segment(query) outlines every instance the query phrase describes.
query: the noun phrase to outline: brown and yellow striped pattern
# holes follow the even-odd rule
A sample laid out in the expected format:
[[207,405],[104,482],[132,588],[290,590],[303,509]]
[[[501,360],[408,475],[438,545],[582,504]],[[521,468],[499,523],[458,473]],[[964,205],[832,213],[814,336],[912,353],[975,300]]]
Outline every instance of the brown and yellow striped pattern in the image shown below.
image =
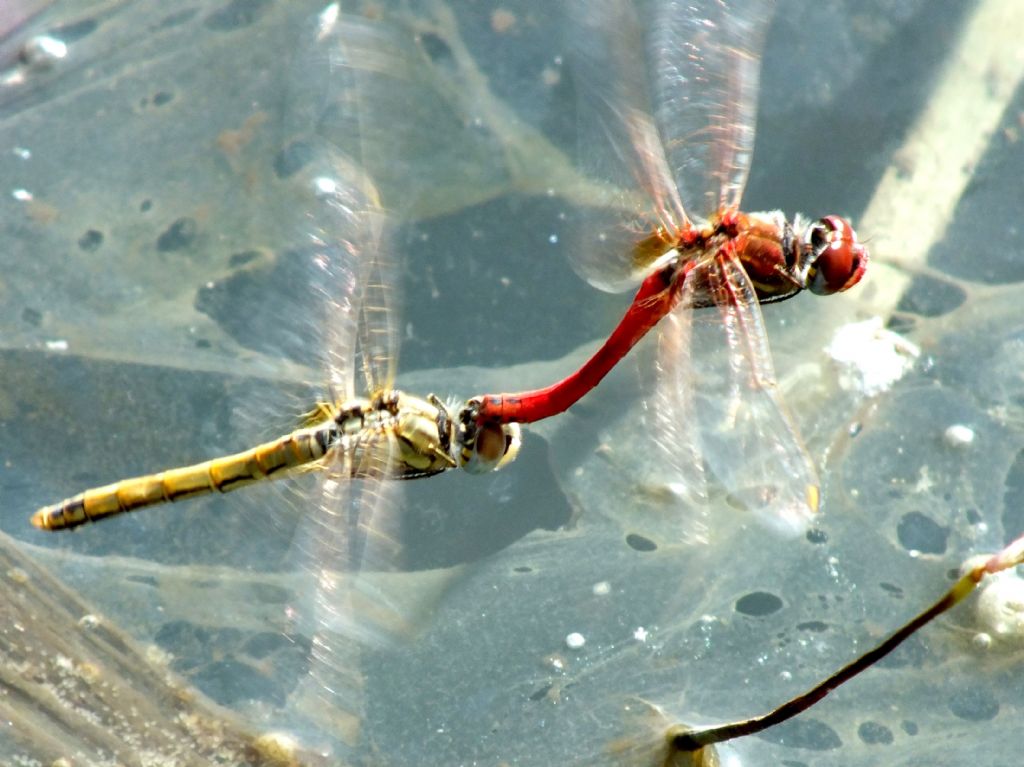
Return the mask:
[[333,420],[314,427],[300,430],[242,452],[189,466],[125,480],[85,491],[74,496],[36,511],[31,520],[36,527],[47,530],[56,530],[70,528],[111,516],[152,506],[216,492],[228,492],[255,482],[280,477],[292,470],[318,460],[324,456],[338,428]]

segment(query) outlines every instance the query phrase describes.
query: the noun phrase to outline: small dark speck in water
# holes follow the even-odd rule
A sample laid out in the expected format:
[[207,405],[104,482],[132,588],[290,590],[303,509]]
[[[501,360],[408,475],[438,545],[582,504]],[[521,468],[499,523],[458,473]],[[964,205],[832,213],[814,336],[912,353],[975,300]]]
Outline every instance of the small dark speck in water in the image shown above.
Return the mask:
[[897,534],[900,544],[908,551],[917,551],[927,554],[941,554],[946,551],[949,529],[940,525],[931,518],[920,512],[910,512],[903,516],[897,526]]
[[918,725],[914,722],[909,720],[905,720],[901,723],[901,727],[906,734],[913,736],[917,734],[919,730]]
[[164,105],[172,101],[174,97],[172,93],[164,91],[159,91],[153,95],[152,102],[154,106],[159,107]]
[[974,687],[962,690],[953,696],[949,703],[949,708],[954,715],[961,719],[969,721],[984,721],[993,719],[998,715],[1000,707],[998,702],[993,699],[991,691],[980,687]]
[[534,572],[532,568],[528,566],[519,566],[514,568],[514,572],[519,573],[529,573]]
[[904,593],[902,588],[894,584],[887,582],[880,582],[878,586],[896,598],[902,598]]
[[858,735],[864,743],[871,745],[887,745],[893,743],[894,739],[892,731],[884,725],[873,721],[867,721],[858,726]]
[[827,543],[829,539],[827,533],[819,529],[809,529],[806,534],[806,539],[813,544],[822,544]]
[[80,249],[87,252],[91,252],[97,250],[102,244],[104,240],[103,234],[99,231],[95,229],[88,229],[78,240],[78,245]]
[[420,34],[419,41],[426,55],[435,63],[453,58],[452,50],[446,41],[436,34],[430,33]]
[[22,312],[21,316],[23,321],[28,324],[37,327],[41,324],[42,316],[41,312],[31,307],[26,307]]
[[810,631],[818,633],[823,632],[828,630],[830,624],[820,621],[809,621],[798,624],[796,628],[800,630]]
[[627,544],[636,551],[645,552],[655,551],[658,548],[656,543],[650,539],[635,533],[630,533],[626,538]]
[[212,347],[212,343],[208,339],[204,339],[200,338],[195,341],[195,347],[201,349],[208,349]]
[[535,701],[539,701],[545,699],[549,692],[553,686],[552,684],[548,684],[543,686],[535,691],[529,696],[530,700]]
[[252,262],[260,257],[260,252],[255,250],[249,250],[230,255],[229,266],[233,268],[237,268]]
[[190,247],[196,240],[198,233],[198,227],[194,219],[187,217],[178,219],[157,238],[157,249],[161,252],[179,251]]
[[141,212],[145,213],[152,209],[152,201],[148,199],[144,199],[141,203],[139,208]]
[[159,586],[157,579],[152,576],[130,575],[125,578],[130,582],[137,583],[155,587]]
[[99,24],[96,20],[87,18],[79,21],[63,25],[50,30],[48,34],[68,44],[78,41],[93,33],[98,28]]
[[745,595],[736,601],[735,606],[736,611],[742,614],[757,617],[762,617],[778,611],[783,607],[783,601],[777,596],[768,592],[753,592]]

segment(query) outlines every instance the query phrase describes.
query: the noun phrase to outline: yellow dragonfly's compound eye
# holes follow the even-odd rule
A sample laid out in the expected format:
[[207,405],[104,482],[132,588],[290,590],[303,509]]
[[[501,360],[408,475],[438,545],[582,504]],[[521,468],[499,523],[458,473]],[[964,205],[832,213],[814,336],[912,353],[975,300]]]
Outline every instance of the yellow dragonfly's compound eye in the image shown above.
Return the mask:
[[462,467],[470,473],[478,474],[502,468],[517,457],[521,441],[521,429],[517,423],[504,425],[489,423],[480,425],[473,443],[462,447]]
[[515,460],[518,455],[521,445],[522,438],[520,425],[517,423],[512,423],[501,426],[504,439],[504,452],[494,469],[498,470],[503,468],[508,464]]

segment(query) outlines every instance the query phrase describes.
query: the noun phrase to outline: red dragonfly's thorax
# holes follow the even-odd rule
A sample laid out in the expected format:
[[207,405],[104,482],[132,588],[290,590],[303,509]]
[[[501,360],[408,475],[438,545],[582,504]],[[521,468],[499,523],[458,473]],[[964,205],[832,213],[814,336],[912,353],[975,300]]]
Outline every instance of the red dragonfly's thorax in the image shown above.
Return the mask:
[[[782,300],[798,293],[802,286],[793,274],[793,266],[797,261],[799,243],[792,227],[780,212],[748,214],[732,209],[722,211],[714,216],[704,225],[687,227],[677,233],[674,244],[678,264],[696,264],[727,255],[735,255],[741,262],[762,302]],[[643,242],[653,245],[653,235]],[[702,306],[705,302],[698,300],[695,305]]]
[[775,301],[790,297],[801,290],[802,286],[793,274],[793,267],[798,259],[799,243],[793,228],[780,211],[766,213],[733,213],[730,221],[734,226],[733,240],[737,255],[754,286],[761,301]]
[[[848,289],[858,282],[865,271],[868,255],[849,223],[835,216],[828,216],[809,224],[799,217],[791,224],[780,211],[747,214],[734,209],[725,209],[714,215],[708,222],[698,225],[688,222],[677,228],[659,227],[633,246],[633,267],[647,272],[661,262],[675,265],[675,279],[679,281],[714,258],[734,258],[740,261],[761,303],[775,302],[789,298],[806,289],[823,296]],[[709,294],[704,301],[698,297],[691,304],[696,307],[712,304],[712,298]]]

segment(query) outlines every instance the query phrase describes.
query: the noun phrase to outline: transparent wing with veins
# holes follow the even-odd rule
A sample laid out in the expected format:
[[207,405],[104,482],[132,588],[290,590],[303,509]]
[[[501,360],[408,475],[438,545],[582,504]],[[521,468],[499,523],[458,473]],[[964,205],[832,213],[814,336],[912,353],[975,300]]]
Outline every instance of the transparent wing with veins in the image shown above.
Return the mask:
[[690,214],[706,215],[723,207],[739,207],[749,168],[754,144],[761,50],[774,6],[773,0],[674,0],[655,3],[647,47],[654,120],[664,145],[672,178]]
[[637,283],[642,274],[630,257],[636,243],[660,228],[671,231],[689,221],[676,188],[652,110],[645,25],[633,3],[622,0],[573,0],[569,5],[570,20],[566,52],[567,67],[577,95],[578,162],[583,172],[597,183],[605,185],[606,193],[593,207],[575,211],[575,240],[571,251],[576,269],[591,283],[605,290],[620,291]]
[[[318,18],[317,28],[304,55],[305,71],[298,73],[296,113],[303,118],[301,142],[315,146],[322,156],[309,166],[323,168],[313,183],[323,193],[307,215],[307,224],[326,247],[319,295],[326,310],[321,317],[332,400],[341,404],[355,395],[371,397],[394,382],[398,338],[396,278],[385,206],[363,170],[369,166],[395,172],[394,146],[391,102],[401,69],[390,59],[391,39],[385,30],[358,15],[347,15],[332,4]],[[294,698],[305,715],[317,723],[319,730],[355,747],[364,713],[361,669],[363,652],[408,636],[426,603],[411,600],[400,573],[403,551],[399,517],[399,483],[390,479],[399,452],[393,432],[382,429],[373,448],[358,453],[336,450],[325,463],[319,505],[302,541],[303,556],[312,581],[314,625],[309,677]]]
[[374,392],[392,385],[396,374],[396,352],[398,345],[396,322],[399,301],[397,280],[388,241],[386,216],[375,202],[375,210],[367,213],[364,247],[374,250],[374,258],[368,258],[366,268],[360,276],[361,289],[359,319],[357,326],[358,363],[367,392]]
[[[306,619],[311,635],[310,674],[294,697],[303,715],[344,743],[355,747],[364,713],[360,657],[364,647],[381,645],[407,630],[404,616],[376,586],[378,573],[395,569],[401,554],[396,509],[397,482],[388,481],[395,449],[393,433],[382,430],[363,439],[373,440],[357,452],[341,447],[329,452],[318,475],[319,497],[313,497],[297,543],[300,565],[310,578],[309,589],[313,596]],[[386,240],[386,221],[371,184],[353,165],[326,146],[308,168],[313,195],[304,221],[313,245],[309,310],[316,310],[331,403],[340,408],[357,396],[367,397],[393,382],[395,340],[390,252]]]
[[631,285],[669,248],[649,238],[659,227],[670,236],[693,217],[707,216],[721,208],[739,206],[753,149],[760,52],[773,4],[770,0],[702,0],[638,3],[627,0],[578,0],[569,5],[572,22],[567,43],[568,68],[577,94],[580,164],[586,175],[607,185],[607,195],[591,210],[578,211],[573,256],[577,269],[591,283],[606,290],[622,290]]
[[[778,388],[760,307],[753,295],[754,289],[741,264],[726,249],[693,270],[688,277],[683,299],[662,332],[670,338],[686,332],[695,336],[691,344],[663,342],[659,349],[660,365],[674,373],[660,384],[664,388],[660,438],[669,453],[675,444],[677,469],[683,483],[691,482],[706,469],[709,479],[723,488],[730,505],[753,512],[771,527],[791,535],[803,531],[817,510],[819,486],[815,467],[802,442]],[[695,314],[684,307],[696,300],[705,300],[709,294],[719,308],[718,316],[701,323],[701,313],[696,315],[698,328],[688,327]],[[706,348],[714,352],[701,356],[699,367],[677,355],[680,348]],[[687,463],[694,459],[677,443],[684,429],[688,445],[697,445],[701,462],[695,470]]]
[[700,427],[694,415],[696,411],[696,383],[691,362],[693,285],[686,285],[679,307],[663,319],[657,338],[656,386],[653,399],[654,426],[653,431],[657,448],[657,477],[671,489],[676,500],[686,511],[678,516],[679,540],[691,543],[708,543],[711,525],[707,516],[708,492],[706,472],[700,445]]

